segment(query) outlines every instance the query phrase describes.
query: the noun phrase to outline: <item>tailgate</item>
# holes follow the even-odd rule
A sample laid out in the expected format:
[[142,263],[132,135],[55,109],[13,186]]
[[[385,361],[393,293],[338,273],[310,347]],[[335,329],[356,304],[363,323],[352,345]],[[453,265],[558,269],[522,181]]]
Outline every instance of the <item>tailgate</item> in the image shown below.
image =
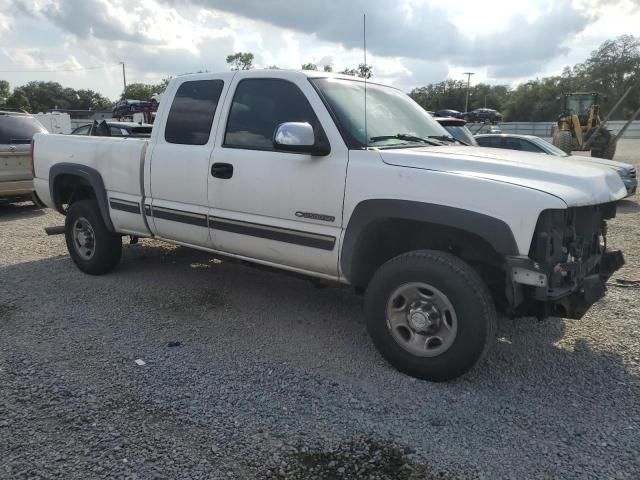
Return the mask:
[[28,180],[32,178],[29,153],[30,145],[19,145],[0,145],[0,182]]

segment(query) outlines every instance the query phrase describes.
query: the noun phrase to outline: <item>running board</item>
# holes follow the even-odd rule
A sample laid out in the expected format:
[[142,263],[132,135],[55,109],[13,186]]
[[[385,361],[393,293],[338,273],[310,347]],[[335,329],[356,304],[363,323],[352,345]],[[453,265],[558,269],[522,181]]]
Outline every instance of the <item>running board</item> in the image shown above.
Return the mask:
[[45,227],[44,229],[47,235],[51,236],[52,235],[61,235],[65,233],[65,227],[63,226],[55,226],[51,227]]

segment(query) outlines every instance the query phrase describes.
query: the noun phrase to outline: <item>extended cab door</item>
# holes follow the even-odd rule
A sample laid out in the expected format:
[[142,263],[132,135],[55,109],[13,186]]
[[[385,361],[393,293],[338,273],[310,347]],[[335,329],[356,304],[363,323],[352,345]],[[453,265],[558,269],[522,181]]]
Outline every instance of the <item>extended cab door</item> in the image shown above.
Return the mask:
[[209,78],[200,75],[196,78],[185,76],[182,81],[175,81],[172,85],[172,91],[165,93],[164,97],[169,104],[162,105],[159,114],[160,123],[154,126],[150,167],[150,171],[145,176],[150,180],[145,189],[151,195],[145,202],[145,213],[151,217],[152,228],[158,237],[198,246],[211,246],[207,222],[208,202],[207,194],[209,161],[215,140],[216,127],[220,114],[220,106],[234,73],[228,73]]
[[[209,172],[209,220],[214,246],[218,250],[280,265],[333,276],[338,275],[338,245],[342,224],[342,211],[348,152],[327,110],[305,75],[298,74],[270,72],[271,78],[257,78],[260,72],[237,74],[227,96]],[[330,143],[331,153],[323,156],[275,151],[273,145],[274,131],[284,122],[307,122],[313,126],[316,136],[321,136]]]

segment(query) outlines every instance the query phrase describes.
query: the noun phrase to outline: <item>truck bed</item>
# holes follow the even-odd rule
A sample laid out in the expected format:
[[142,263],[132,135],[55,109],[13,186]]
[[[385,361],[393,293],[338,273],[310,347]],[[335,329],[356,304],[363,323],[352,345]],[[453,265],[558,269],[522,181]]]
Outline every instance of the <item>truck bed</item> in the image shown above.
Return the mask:
[[107,191],[139,196],[143,194],[141,182],[144,157],[149,141],[149,139],[88,136],[77,136],[53,134],[38,134],[35,138],[34,160],[35,168],[34,186],[42,201],[49,207],[53,207],[49,191],[49,173],[53,165],[65,163],[71,163],[79,167],[84,166],[90,167],[100,172]]

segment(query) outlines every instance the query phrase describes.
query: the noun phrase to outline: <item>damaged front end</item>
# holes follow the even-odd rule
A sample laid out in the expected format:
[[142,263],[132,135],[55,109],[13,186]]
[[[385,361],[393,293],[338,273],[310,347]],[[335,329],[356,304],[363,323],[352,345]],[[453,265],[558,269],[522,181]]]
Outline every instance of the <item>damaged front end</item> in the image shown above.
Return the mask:
[[508,279],[507,284],[507,298],[512,316],[537,316],[541,318],[552,316],[579,319],[585,314],[592,304],[604,296],[608,278],[625,263],[621,250],[607,250],[607,220],[615,217],[616,211],[615,202],[591,206],[546,210],[541,213],[536,226],[528,257],[512,257],[507,260]]

